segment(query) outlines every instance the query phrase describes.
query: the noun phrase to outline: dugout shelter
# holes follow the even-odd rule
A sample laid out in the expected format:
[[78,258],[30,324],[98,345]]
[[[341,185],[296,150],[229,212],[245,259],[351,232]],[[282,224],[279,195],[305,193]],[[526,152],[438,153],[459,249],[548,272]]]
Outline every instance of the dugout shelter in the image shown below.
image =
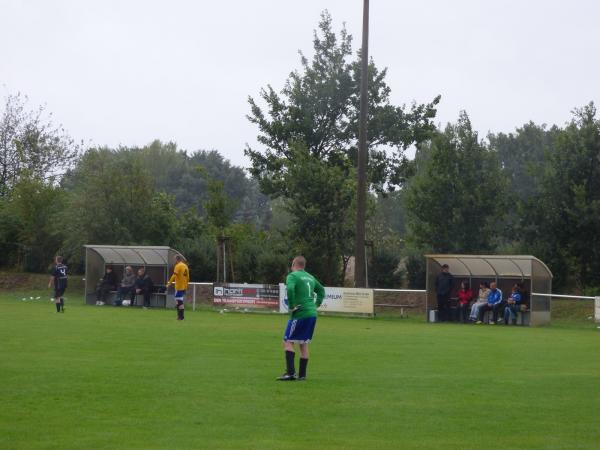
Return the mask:
[[107,266],[112,266],[119,282],[123,276],[126,266],[131,266],[136,274],[139,268],[144,267],[151,278],[155,287],[155,291],[151,298],[151,306],[161,306],[174,305],[173,292],[169,292],[164,289],[173,269],[175,255],[182,255],[178,251],[166,246],[129,246],[107,245],[85,245],[85,298],[86,304],[96,304],[96,288],[99,281],[103,276]]
[[484,281],[491,282],[495,280],[505,299],[510,295],[513,284],[519,282],[523,285],[524,301],[528,307],[527,311],[520,315],[520,324],[535,326],[549,324],[551,317],[551,307],[550,298],[533,295],[531,293],[544,294],[551,294],[553,275],[545,263],[532,255],[470,255],[448,254],[432,254],[426,255],[426,308],[427,320],[431,322],[435,314],[430,314],[437,309],[437,297],[435,287],[436,276],[441,272],[443,264],[448,264],[450,273],[454,276],[454,282],[451,297],[456,297],[462,280],[468,281],[476,297],[480,283]]

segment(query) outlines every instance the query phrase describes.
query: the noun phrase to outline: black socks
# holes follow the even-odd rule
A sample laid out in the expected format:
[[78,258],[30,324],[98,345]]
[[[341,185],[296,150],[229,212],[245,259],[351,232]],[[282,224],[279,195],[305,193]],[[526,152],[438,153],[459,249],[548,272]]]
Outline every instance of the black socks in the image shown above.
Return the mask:
[[306,371],[308,363],[308,358],[300,358],[299,363],[300,361],[299,368],[299,377],[301,378],[305,378],[306,376]]
[[60,312],[61,308],[61,304],[59,303],[55,303],[56,308],[57,312]]
[[294,365],[295,353],[294,351],[285,351],[285,355],[287,371],[287,374],[292,375],[296,374],[295,373],[295,369]]
[[[285,351],[286,366],[288,375],[295,375],[295,364],[294,366],[295,358],[295,351]],[[299,378],[305,378],[306,376],[308,362],[308,358],[302,358],[302,356],[299,360]]]

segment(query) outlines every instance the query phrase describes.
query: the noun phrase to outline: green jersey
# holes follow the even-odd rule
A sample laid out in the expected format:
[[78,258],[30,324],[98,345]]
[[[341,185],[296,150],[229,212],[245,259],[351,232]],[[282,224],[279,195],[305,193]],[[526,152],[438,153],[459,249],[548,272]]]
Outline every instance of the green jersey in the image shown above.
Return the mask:
[[301,319],[317,316],[317,309],[323,301],[325,296],[325,290],[318,280],[307,272],[303,270],[299,270],[290,273],[287,277],[286,282],[288,305],[291,314],[291,318],[296,319]]

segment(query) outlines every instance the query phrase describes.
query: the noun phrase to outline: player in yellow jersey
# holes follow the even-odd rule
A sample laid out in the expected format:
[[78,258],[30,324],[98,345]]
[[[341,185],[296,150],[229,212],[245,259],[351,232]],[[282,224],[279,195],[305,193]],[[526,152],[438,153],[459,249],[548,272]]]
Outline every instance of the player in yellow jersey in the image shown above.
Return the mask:
[[177,320],[184,320],[184,297],[189,281],[189,269],[182,256],[178,254],[175,258],[175,264],[172,275],[167,284],[167,289],[171,283],[175,285],[175,297],[177,313]]

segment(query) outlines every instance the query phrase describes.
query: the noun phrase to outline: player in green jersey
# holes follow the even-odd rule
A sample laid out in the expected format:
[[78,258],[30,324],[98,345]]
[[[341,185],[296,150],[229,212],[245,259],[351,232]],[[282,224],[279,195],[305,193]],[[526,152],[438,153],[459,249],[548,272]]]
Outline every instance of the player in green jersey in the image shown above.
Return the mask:
[[[286,366],[286,373],[277,379],[281,381],[305,380],[309,356],[308,345],[312,338],[317,318],[317,309],[323,302],[325,295],[325,290],[316,278],[304,270],[306,265],[306,259],[302,256],[296,256],[292,262],[291,271],[286,280],[287,297],[290,314],[284,336],[284,343]],[[296,377],[294,362],[295,358],[294,344],[299,343],[300,352],[299,371],[298,377]]]

